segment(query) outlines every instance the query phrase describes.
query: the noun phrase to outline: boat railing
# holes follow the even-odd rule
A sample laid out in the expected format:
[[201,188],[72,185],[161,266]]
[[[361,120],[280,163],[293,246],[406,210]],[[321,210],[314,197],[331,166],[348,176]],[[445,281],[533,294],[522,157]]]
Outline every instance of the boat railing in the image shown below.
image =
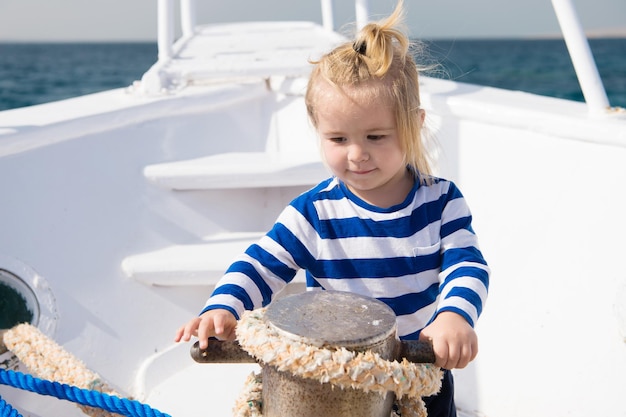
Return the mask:
[[[173,47],[175,40],[175,14],[176,16],[175,3],[177,0],[158,0],[158,54],[159,60],[165,60],[173,57]],[[184,37],[193,35],[196,22],[197,8],[196,6],[197,0],[179,0],[180,6],[180,15],[182,35]],[[334,31],[334,25],[333,0],[321,0],[322,22],[322,26],[329,31]],[[365,26],[369,19],[369,4],[368,0],[355,0],[356,22],[358,28]]]
[[[590,114],[596,115],[610,113],[611,107],[587,39],[573,4],[571,0],[551,0],[565,41]],[[172,58],[174,53],[173,48],[175,41],[175,0],[158,0],[158,55],[159,61],[163,62]],[[192,36],[195,30],[197,13],[196,0],[178,0],[180,4],[180,24],[183,38]],[[325,29],[330,31],[334,30],[333,0],[321,0],[322,24]],[[369,5],[368,0],[355,0],[356,25],[358,29],[366,25],[369,19]]]
[[[173,47],[175,40],[175,0],[158,0],[158,36],[157,40],[158,48],[158,59],[163,60],[170,59],[173,55]],[[197,13],[196,4],[196,0],[180,0],[180,13],[182,36],[185,37],[192,36],[196,25],[196,17]]]
[[578,79],[582,92],[588,107],[589,112],[593,114],[603,114],[610,110],[610,104],[594,58],[591,51],[588,40],[571,0],[552,0],[553,6]]

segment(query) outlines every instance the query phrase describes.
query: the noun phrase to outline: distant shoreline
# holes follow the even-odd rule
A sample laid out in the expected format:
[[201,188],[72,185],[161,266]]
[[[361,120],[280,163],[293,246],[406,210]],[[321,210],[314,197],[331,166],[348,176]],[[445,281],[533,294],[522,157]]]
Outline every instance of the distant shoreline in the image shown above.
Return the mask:
[[[518,40],[522,41],[527,40],[560,40],[564,39],[562,33],[558,32],[559,33],[547,34],[542,34],[522,36],[493,36],[471,37],[424,37],[423,40],[433,41],[440,40],[453,40],[462,41],[466,40],[471,41],[506,40]],[[626,28],[618,28],[616,29],[590,30],[585,32],[588,39],[626,39]]]
[[[116,39],[107,40],[105,39],[99,40],[90,39],[84,40],[66,39],[68,40],[58,39],[9,39],[5,38],[0,40],[0,44],[120,44],[129,43],[142,44],[157,43],[157,39],[128,39],[124,40]],[[425,41],[448,40],[467,40],[472,41],[479,40],[547,40],[564,39],[561,32],[550,33],[532,35],[506,36],[502,35],[500,36],[491,35],[487,36],[454,36],[450,35],[440,36],[425,36],[417,38]],[[626,38],[626,27],[618,28],[590,29],[585,31],[585,33],[588,39],[621,39]]]
[[[552,34],[550,35],[516,36],[497,36],[465,37],[439,36],[418,38],[417,40],[429,42],[432,41],[528,41],[554,40],[563,40],[562,34]],[[157,44],[157,40],[18,40],[4,39],[0,41],[0,45],[23,44],[21,45],[69,44],[148,44]],[[600,39],[626,39],[626,29],[622,31],[608,32],[588,32],[586,35],[589,40]]]
[[[626,38],[626,28],[610,28],[606,29],[586,30],[585,33],[588,39],[610,39],[614,38],[619,39]],[[525,37],[522,39],[563,39],[563,35],[559,31],[559,33],[531,36]]]

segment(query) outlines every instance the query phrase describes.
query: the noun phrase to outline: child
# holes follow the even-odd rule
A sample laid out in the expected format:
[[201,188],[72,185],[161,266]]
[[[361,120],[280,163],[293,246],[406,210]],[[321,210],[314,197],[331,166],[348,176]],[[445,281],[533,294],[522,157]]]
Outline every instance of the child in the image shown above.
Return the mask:
[[[284,210],[271,230],[258,243],[251,246],[225,273],[199,316],[180,328],[175,337],[176,341],[189,341],[192,335],[198,336],[201,348],[207,347],[207,338],[234,339],[237,320],[243,311],[267,305],[275,294],[289,282],[300,268],[307,270],[307,288],[349,291],[379,299],[389,305],[397,314],[398,336],[402,339],[432,339],[437,365],[447,370],[464,367],[477,355],[477,338],[473,328],[486,299],[489,271],[471,226],[471,215],[462,195],[453,183],[432,176],[420,134],[426,113],[420,108],[418,70],[409,51],[409,40],[397,27],[402,16],[401,0],[393,14],[377,24],[369,24],[360,33],[356,41],[341,45],[315,63],[305,98],[309,116],[320,137],[323,157],[333,176],[293,200]],[[441,393],[425,399],[430,417],[455,415],[452,375],[446,370]]]

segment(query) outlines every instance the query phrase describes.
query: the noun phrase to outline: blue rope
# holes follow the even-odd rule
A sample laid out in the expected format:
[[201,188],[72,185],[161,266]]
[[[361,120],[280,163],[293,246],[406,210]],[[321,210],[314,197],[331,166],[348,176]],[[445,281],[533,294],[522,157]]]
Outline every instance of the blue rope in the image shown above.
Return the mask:
[[0,396],[0,417],[23,417],[22,415],[17,412],[17,411]]
[[[97,391],[82,389],[64,384],[40,379],[22,373],[9,370],[0,369],[0,384],[7,385],[25,390],[74,402],[83,405],[100,408],[107,411],[131,417],[172,417],[167,414],[161,412],[137,401],[125,399],[103,393]],[[17,412],[14,414],[4,414],[0,407],[0,417],[21,417]]]

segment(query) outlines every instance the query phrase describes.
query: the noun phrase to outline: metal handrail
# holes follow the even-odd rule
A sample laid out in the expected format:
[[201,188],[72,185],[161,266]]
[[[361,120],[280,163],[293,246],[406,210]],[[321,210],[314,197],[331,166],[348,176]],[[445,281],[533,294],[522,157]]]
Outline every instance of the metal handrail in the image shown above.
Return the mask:
[[[158,0],[158,56],[159,60],[165,60],[170,59],[173,55],[173,46],[175,39],[175,23],[174,19],[175,13],[175,0]],[[193,35],[196,22],[197,9],[196,8],[196,0],[180,0],[180,17],[183,37],[189,36]],[[357,28],[361,28],[367,24],[369,19],[369,4],[368,0],[355,0],[355,7],[357,24]],[[334,30],[333,0],[321,0],[323,27],[330,31]]]
[[158,55],[158,60],[161,61],[171,58],[173,54],[174,32],[174,0],[158,0],[158,13],[157,17],[158,21],[158,33],[157,37]]
[[595,114],[603,114],[610,110],[610,104],[593,56],[588,41],[571,0],[551,0],[554,8],[580,85],[590,113]]

